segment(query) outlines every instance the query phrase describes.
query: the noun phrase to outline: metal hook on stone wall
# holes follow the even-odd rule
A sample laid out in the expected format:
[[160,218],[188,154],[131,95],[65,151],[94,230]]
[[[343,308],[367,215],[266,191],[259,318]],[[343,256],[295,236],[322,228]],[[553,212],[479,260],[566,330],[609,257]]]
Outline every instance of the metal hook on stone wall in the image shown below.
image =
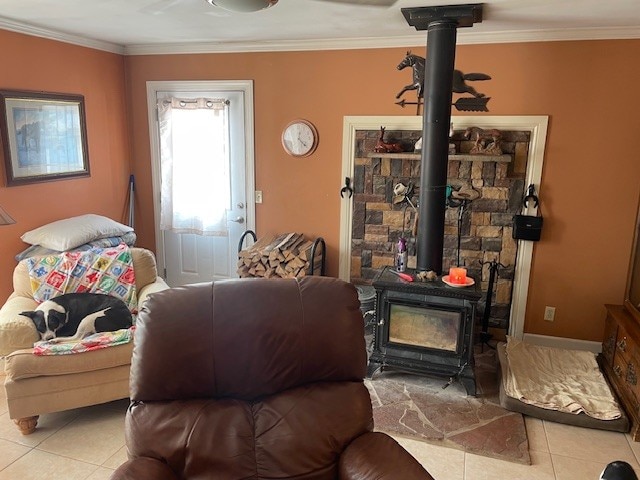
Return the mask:
[[348,191],[348,198],[351,198],[353,195],[353,190],[351,186],[351,180],[349,177],[345,177],[345,186],[340,190],[340,194],[341,198],[344,198],[344,193]]
[[528,203],[531,199],[534,203],[534,207],[538,207],[539,203],[539,200],[536,194],[535,188],[534,184],[530,184],[528,188],[526,196],[524,197],[523,204],[525,208],[529,207]]

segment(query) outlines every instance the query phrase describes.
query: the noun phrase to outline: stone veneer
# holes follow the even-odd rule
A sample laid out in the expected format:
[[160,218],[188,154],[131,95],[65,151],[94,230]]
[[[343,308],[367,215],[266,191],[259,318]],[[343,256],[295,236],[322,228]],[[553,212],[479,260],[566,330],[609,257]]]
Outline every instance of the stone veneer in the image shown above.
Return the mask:
[[[457,190],[462,184],[470,185],[480,193],[480,197],[469,203],[462,216],[460,264],[468,269],[468,275],[481,283],[483,298],[478,315],[481,319],[489,278],[488,266],[481,266],[480,262],[488,262],[495,259],[508,267],[500,269],[495,283],[490,325],[507,329],[518,242],[512,239],[512,216],[521,210],[530,136],[529,132],[503,130],[502,151],[508,155],[498,161],[488,161],[488,156],[467,156],[448,160],[448,183]],[[412,146],[421,135],[420,131],[386,131],[385,141],[398,141],[406,145],[407,154],[374,154],[373,150],[379,136],[379,130],[356,131],[351,259],[351,281],[355,284],[370,284],[382,266],[394,264],[397,240],[403,235],[408,238],[409,268],[416,268],[415,236],[411,232],[415,217],[413,209],[405,202],[393,204],[393,187],[399,182],[416,185],[412,199],[415,206],[419,200],[420,166],[420,156],[412,153]],[[456,264],[458,208],[446,207],[443,261],[443,273]],[[450,138],[458,154],[468,154],[473,142],[465,140],[462,131],[458,131]]]

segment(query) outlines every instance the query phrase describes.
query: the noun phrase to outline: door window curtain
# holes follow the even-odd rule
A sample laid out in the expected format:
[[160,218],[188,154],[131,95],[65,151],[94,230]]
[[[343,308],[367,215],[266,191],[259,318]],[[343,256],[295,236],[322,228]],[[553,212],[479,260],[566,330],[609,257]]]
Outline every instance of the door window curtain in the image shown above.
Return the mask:
[[159,102],[158,109],[160,140],[161,188],[161,211],[160,228],[178,233],[189,233],[211,236],[228,236],[227,213],[230,207],[230,158],[228,112],[228,102],[224,99],[210,99],[204,98],[190,99],[168,98]]

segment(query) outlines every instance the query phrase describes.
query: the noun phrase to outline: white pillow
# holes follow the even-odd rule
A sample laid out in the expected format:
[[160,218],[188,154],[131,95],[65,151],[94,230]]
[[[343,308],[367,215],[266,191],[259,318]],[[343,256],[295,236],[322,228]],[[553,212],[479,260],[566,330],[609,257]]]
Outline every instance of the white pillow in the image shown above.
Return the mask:
[[20,237],[24,242],[33,245],[39,245],[54,250],[65,251],[94,240],[114,236],[120,236],[134,229],[103,216],[92,214],[87,214],[53,222],[25,233]]

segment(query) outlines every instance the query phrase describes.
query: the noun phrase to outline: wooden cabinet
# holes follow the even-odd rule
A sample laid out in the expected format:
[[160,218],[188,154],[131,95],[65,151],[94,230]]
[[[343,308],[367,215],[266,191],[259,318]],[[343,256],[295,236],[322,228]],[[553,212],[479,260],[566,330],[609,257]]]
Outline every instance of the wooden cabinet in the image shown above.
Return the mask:
[[638,379],[640,371],[640,222],[640,213],[636,220],[636,227],[633,246],[627,276],[627,282],[624,300],[624,305],[605,305],[607,312],[602,348],[602,354],[599,358],[605,374],[616,392],[632,423],[631,434],[635,442],[640,440],[640,387]]
[[635,442],[640,440],[640,386],[637,378],[640,373],[640,325],[623,305],[605,305],[607,312],[605,323],[605,333],[602,348],[601,364],[604,372],[616,393],[632,423],[631,434]]

